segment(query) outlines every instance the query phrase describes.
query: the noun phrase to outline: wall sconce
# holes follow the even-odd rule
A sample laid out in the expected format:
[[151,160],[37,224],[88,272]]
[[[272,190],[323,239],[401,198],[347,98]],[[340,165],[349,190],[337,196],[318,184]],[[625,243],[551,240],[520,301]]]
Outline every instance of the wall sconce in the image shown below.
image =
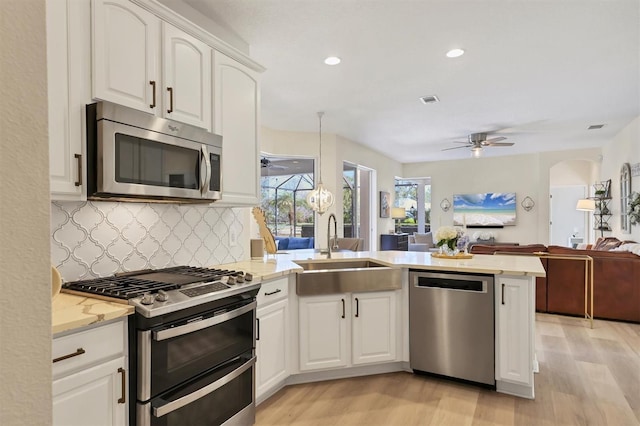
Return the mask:
[[531,197],[527,196],[522,200],[521,205],[524,209],[524,210],[528,212],[528,211],[532,210],[535,205],[535,203],[533,199]]
[[446,212],[451,208],[451,202],[446,198],[441,201],[440,206],[443,211]]

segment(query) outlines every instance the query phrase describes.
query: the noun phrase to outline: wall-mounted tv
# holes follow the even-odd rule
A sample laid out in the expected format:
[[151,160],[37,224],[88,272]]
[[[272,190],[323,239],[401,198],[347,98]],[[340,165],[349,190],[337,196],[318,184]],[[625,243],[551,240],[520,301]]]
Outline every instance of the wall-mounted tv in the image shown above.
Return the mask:
[[462,194],[454,195],[453,208],[453,219],[454,225],[473,227],[499,227],[515,225],[516,219],[516,193],[479,193],[477,194]]

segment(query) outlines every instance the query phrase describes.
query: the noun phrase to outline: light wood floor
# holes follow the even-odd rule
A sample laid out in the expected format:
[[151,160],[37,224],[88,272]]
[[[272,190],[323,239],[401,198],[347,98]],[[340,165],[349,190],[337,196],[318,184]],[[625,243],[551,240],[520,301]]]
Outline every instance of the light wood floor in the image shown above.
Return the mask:
[[535,375],[536,400],[527,400],[449,381],[405,373],[396,373],[291,386],[285,388],[258,407],[256,425],[470,425],[640,425],[640,325],[596,320],[592,330],[583,319],[537,313],[536,328],[536,342],[540,373]]

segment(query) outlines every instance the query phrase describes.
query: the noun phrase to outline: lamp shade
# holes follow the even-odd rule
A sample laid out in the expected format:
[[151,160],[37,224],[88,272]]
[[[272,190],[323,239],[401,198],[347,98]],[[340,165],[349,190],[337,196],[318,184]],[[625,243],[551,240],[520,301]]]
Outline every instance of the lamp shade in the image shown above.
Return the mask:
[[406,211],[404,208],[398,207],[393,207],[391,210],[391,215],[393,219],[404,219],[406,216]]
[[595,200],[589,199],[579,199],[577,203],[576,210],[583,211],[595,211]]

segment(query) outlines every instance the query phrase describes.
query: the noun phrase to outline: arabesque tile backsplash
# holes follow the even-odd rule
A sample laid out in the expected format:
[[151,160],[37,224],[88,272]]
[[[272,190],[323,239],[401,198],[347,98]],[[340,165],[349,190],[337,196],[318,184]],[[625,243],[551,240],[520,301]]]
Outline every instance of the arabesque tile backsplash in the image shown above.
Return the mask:
[[[200,266],[209,266],[243,260],[248,257],[246,243],[248,209],[236,208],[216,208],[202,205],[108,202],[64,202],[56,201],[51,203],[51,252],[52,264],[57,267],[65,281],[110,276],[117,272],[181,265]],[[237,242],[232,246],[231,240]]]

